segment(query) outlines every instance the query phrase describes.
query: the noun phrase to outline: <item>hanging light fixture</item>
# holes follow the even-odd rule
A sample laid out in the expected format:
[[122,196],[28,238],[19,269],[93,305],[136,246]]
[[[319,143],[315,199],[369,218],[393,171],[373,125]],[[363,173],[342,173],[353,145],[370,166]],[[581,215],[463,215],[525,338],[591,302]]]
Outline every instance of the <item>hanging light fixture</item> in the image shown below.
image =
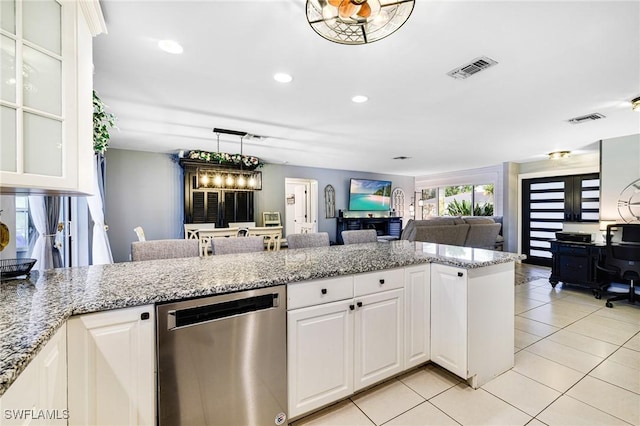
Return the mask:
[[640,96],[635,98],[631,101],[633,111],[640,112]]
[[262,175],[260,171],[250,170],[244,170],[242,159],[244,158],[243,149],[243,138],[248,134],[245,132],[215,128],[212,130],[216,133],[217,139],[217,153],[220,153],[220,133],[240,136],[240,161],[239,170],[219,169],[211,167],[206,168],[202,167],[197,170],[197,188],[204,188],[246,190],[252,191],[262,189]]
[[356,45],[374,42],[388,36],[400,28],[407,20],[411,14],[414,6],[415,0],[307,0],[306,6],[307,20],[316,33],[328,40],[341,44]]

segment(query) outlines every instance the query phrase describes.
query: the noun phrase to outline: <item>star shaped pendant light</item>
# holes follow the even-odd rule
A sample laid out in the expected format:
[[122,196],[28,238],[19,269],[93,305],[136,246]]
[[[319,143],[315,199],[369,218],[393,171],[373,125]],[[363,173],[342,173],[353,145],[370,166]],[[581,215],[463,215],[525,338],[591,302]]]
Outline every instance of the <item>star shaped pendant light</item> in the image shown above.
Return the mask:
[[414,6],[415,0],[307,0],[306,7],[307,19],[312,28],[321,36],[326,39],[341,44],[356,45],[370,43],[381,39],[393,33],[405,23],[411,14]]

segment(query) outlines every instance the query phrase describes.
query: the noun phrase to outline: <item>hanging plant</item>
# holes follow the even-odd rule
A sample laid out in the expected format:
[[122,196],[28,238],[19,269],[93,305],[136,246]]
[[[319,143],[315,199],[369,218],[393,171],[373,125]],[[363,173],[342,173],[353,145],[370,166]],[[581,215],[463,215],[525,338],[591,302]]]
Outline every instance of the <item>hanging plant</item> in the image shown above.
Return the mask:
[[186,158],[224,165],[242,166],[251,170],[262,167],[265,164],[256,157],[237,154],[232,154],[221,152],[213,152],[194,150],[192,150],[187,153]]
[[104,154],[109,144],[110,137],[109,128],[118,128],[115,126],[116,118],[114,114],[106,112],[105,106],[95,90],[93,92],[93,144],[94,152],[100,154]]

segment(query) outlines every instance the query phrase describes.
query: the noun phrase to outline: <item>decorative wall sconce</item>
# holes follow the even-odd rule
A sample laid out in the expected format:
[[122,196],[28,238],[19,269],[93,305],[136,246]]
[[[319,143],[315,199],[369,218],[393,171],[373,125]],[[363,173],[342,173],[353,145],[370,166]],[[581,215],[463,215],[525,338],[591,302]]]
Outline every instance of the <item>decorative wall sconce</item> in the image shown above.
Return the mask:
[[239,190],[246,190],[250,191],[262,189],[262,173],[259,171],[225,170],[203,169],[199,169],[197,173],[197,179],[196,188],[228,189]]

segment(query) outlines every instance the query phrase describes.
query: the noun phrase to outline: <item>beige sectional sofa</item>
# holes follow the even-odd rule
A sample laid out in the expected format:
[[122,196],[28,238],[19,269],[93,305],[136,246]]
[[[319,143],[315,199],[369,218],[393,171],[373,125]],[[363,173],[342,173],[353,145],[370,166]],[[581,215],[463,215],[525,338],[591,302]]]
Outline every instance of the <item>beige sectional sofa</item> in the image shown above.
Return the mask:
[[502,238],[501,234],[502,226],[502,217],[482,217],[478,216],[472,217],[451,217],[441,216],[423,220],[409,220],[402,233],[401,238],[406,240],[438,243],[479,248],[494,249],[501,246]]

